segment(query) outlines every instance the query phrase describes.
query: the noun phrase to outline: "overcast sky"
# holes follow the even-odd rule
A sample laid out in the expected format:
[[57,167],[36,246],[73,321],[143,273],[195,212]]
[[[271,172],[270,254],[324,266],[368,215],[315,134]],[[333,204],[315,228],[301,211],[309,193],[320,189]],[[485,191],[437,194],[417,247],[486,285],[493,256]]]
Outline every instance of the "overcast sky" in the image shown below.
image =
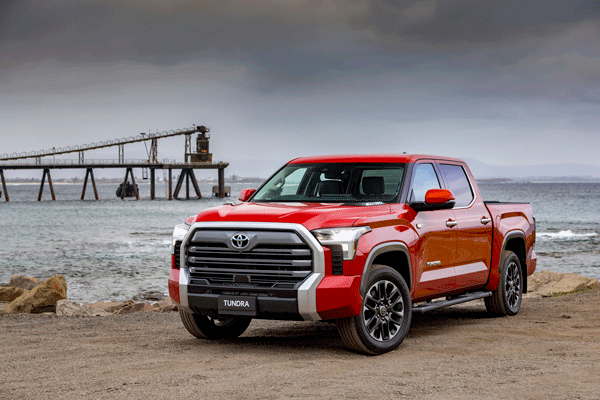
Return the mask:
[[[439,0],[409,1],[373,0],[324,1],[229,0],[106,0],[0,0],[0,154],[76,145],[130,136],[141,132],[170,130],[202,124],[211,128],[211,147],[215,160],[230,161],[226,174],[268,176],[279,165],[298,156],[337,153],[423,153],[465,157],[493,165],[536,165],[571,161],[600,166],[600,0]],[[158,142],[159,158],[183,158],[183,137]],[[125,147],[126,158],[142,158],[146,152],[140,144]],[[96,157],[117,158],[117,148]]]

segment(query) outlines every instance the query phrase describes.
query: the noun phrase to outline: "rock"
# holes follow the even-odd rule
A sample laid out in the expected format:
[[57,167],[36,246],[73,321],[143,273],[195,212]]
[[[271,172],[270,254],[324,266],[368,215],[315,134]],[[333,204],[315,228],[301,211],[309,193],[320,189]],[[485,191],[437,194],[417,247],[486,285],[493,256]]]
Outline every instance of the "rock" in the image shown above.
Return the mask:
[[135,301],[158,301],[164,298],[165,297],[165,293],[164,292],[154,291],[151,291],[147,292],[141,293],[131,298]]
[[132,300],[128,300],[130,301],[125,302],[122,307],[114,311],[113,314],[127,314],[137,312],[143,312],[152,311],[152,306],[148,303],[136,303]]
[[66,300],[59,300],[56,305],[56,316],[104,316],[111,315],[111,313],[92,306],[87,304],[82,305]]
[[92,307],[111,313],[123,307],[125,303],[121,302],[98,302],[89,304]]
[[154,311],[163,312],[167,312],[178,311],[178,304],[173,300],[169,297],[166,297],[153,304],[153,309]]
[[34,278],[32,277],[15,275],[11,279],[9,283],[5,286],[12,287],[16,287],[28,290],[30,290],[42,283],[38,278]]
[[582,291],[592,289],[600,289],[600,282],[596,279],[589,278],[572,273],[559,273],[547,271],[535,272],[531,277],[528,278],[528,290],[531,292],[537,293],[543,296],[548,296],[559,293],[569,293]]
[[32,313],[55,312],[57,300],[66,299],[67,291],[67,286],[65,278],[61,275],[56,275],[45,280],[38,286],[31,290],[24,293],[20,296],[12,301],[9,305],[0,311],[2,313]]
[[11,302],[15,299],[27,292],[28,290],[18,287],[14,287],[8,286],[10,287],[0,287],[0,302]]

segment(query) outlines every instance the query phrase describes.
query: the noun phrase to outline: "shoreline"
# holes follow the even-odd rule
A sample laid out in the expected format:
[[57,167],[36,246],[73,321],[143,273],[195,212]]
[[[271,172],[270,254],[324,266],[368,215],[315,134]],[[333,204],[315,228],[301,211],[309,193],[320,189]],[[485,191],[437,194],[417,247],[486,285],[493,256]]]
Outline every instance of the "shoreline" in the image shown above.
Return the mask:
[[[529,277],[529,292],[525,295],[536,295],[536,292],[542,290],[538,281],[541,281],[536,277],[545,276],[540,280],[549,287],[543,291],[542,295],[548,295],[548,291],[555,285],[559,286],[558,292],[570,292],[575,291],[578,285],[583,282],[600,281],[599,279],[585,275],[569,272],[558,272],[550,270],[541,270],[538,268],[533,275]],[[165,298],[169,297],[168,290],[165,286],[164,291],[156,290],[142,291],[130,297],[108,298],[94,298],[87,300],[82,300],[71,295],[69,289],[67,292],[67,300],[82,305],[89,305],[97,303],[123,303],[132,300],[139,302],[152,303]],[[8,285],[6,283],[0,282],[0,287]],[[2,307],[2,301],[0,301],[0,310]],[[559,282],[564,280],[561,284]]]
[[[147,291],[134,296],[130,299],[122,301],[99,301],[79,303],[68,298],[68,291],[66,279],[61,275],[56,275],[43,281],[37,278],[18,276],[13,276],[8,284],[0,284],[0,314],[35,313],[51,312],[59,316],[105,316],[113,314],[123,314],[148,311],[161,312],[178,311],[178,304],[171,299],[167,293],[160,291]],[[571,273],[559,273],[548,271],[537,271],[532,275],[528,277],[528,292],[523,294],[523,299],[532,298],[551,297],[600,289],[600,281]],[[482,300],[474,303],[483,304]]]

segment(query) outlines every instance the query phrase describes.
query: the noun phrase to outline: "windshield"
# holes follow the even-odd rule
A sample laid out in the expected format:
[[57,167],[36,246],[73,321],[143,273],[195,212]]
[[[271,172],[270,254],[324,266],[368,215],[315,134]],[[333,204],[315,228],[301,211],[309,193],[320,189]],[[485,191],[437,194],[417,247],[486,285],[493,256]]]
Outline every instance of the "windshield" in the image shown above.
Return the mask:
[[317,164],[288,164],[264,184],[253,197],[252,201],[259,202],[390,202],[396,199],[404,174],[405,168],[404,164],[367,163],[363,164],[352,163],[352,164],[339,163],[331,164],[319,163]]

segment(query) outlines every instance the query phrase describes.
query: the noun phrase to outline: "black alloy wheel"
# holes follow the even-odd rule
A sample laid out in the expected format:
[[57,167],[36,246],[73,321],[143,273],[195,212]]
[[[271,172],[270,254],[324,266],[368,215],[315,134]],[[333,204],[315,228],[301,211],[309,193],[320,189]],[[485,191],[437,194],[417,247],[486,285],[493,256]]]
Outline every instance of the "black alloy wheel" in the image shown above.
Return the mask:
[[495,316],[516,315],[519,311],[522,303],[523,287],[523,278],[521,264],[519,259],[515,253],[511,251],[503,251],[502,258],[500,264],[500,281],[497,288],[490,297],[485,298],[485,305],[488,312]]
[[194,336],[201,339],[217,340],[220,339],[231,339],[236,338],[242,334],[248,327],[251,322],[251,318],[240,317],[222,318],[219,319],[208,316],[188,312],[181,309],[179,311],[182,322],[186,329]]
[[337,322],[340,335],[346,346],[357,352],[372,355],[380,354],[391,351],[400,345],[404,339],[409,329],[412,316],[412,301],[408,287],[404,279],[396,270],[384,265],[373,265],[367,283],[367,290],[364,294],[362,308],[359,315],[340,319]]

